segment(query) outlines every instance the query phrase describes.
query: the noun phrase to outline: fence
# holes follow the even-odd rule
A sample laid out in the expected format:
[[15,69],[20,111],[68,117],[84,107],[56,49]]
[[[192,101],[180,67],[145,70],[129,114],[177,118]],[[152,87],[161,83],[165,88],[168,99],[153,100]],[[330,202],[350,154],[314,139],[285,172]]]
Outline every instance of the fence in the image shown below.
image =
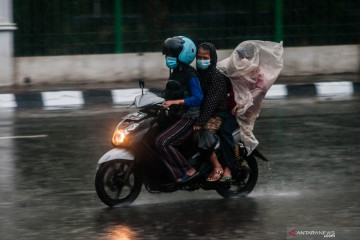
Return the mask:
[[15,33],[15,56],[36,56],[90,54],[100,54],[120,52],[151,52],[160,51],[161,44],[168,36],[184,35],[193,39],[196,44],[205,41],[209,41],[215,44],[218,49],[233,49],[239,42],[249,39],[255,39],[275,41],[283,40],[285,46],[312,46],[323,45],[356,44],[360,43],[360,0],[345,0],[341,1],[331,0],[255,0],[249,1],[229,0],[225,1],[207,0],[174,0],[170,1],[160,0],[25,0],[13,0],[14,12],[14,20],[17,25],[18,29]]

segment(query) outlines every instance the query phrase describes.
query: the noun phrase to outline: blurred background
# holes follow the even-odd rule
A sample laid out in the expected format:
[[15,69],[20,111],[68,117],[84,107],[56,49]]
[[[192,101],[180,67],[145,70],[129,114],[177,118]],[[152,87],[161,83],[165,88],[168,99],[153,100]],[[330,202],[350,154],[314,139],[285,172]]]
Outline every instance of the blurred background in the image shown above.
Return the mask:
[[233,49],[242,41],[252,39],[279,41],[283,40],[286,47],[355,44],[360,43],[360,0],[294,0],[290,1],[276,0],[257,0],[247,1],[229,0],[225,1],[211,0],[175,0],[169,1],[159,0],[28,0],[13,0],[14,21],[17,27],[14,36],[15,56],[39,56],[62,55],[117,53],[144,52],[160,52],[162,42],[169,36],[182,35],[191,37],[197,44],[204,41],[211,41],[219,49]]
[[181,35],[189,37],[197,44],[206,41],[212,42],[218,50],[218,61],[226,58],[239,43],[246,40],[283,41],[284,50],[284,67],[279,79],[285,76],[299,76],[339,74],[351,74],[353,79],[358,80],[360,65],[360,2],[355,0],[300,0],[285,1],[281,0],[226,1],[206,0],[191,1],[187,0],[174,0],[170,1],[158,0],[28,0],[1,0],[0,11],[0,69],[0,86],[23,86],[51,84],[115,83],[126,83],[125,87],[141,78],[155,85],[154,80],[164,80],[168,78],[168,72],[161,54],[161,45],[166,38]]

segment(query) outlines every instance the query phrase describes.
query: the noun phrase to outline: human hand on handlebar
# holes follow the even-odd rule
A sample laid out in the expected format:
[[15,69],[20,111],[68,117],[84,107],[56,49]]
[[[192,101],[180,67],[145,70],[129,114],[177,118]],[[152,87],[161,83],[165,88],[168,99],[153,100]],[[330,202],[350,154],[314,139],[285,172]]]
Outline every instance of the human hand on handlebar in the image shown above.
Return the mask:
[[171,105],[175,104],[176,105],[180,105],[184,104],[184,100],[168,100],[170,101],[166,101],[162,103],[162,106],[165,108],[169,108]]

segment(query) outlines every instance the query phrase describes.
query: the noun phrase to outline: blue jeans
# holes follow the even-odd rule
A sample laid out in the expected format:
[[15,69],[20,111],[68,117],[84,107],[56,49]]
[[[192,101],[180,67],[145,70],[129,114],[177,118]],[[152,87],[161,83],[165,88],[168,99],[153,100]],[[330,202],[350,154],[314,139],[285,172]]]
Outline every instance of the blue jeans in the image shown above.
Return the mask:
[[221,149],[223,155],[224,161],[225,166],[230,167],[228,168],[233,169],[235,165],[234,166],[235,160],[235,142],[232,135],[233,131],[239,127],[235,117],[229,113],[223,120],[223,122],[220,128],[217,133],[220,139]]

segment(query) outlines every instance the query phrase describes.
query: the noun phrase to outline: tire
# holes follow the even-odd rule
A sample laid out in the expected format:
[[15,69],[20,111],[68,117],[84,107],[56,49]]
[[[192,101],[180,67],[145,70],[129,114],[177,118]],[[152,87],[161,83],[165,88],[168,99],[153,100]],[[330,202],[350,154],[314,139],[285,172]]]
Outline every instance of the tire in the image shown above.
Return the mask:
[[248,167],[244,164],[239,164],[236,170],[232,171],[233,181],[227,186],[222,185],[215,190],[223,197],[226,198],[231,198],[244,197],[251,193],[255,186],[257,182],[258,176],[258,167],[257,162],[254,156],[251,155],[245,159],[244,162],[247,163]]
[[102,202],[110,207],[117,206],[128,205],[132,203],[138,196],[141,190],[142,186],[142,180],[140,176],[134,169],[134,161],[122,160],[114,160],[114,161],[103,163],[105,164],[100,165],[97,171],[95,179],[95,185],[96,191],[99,197]]

